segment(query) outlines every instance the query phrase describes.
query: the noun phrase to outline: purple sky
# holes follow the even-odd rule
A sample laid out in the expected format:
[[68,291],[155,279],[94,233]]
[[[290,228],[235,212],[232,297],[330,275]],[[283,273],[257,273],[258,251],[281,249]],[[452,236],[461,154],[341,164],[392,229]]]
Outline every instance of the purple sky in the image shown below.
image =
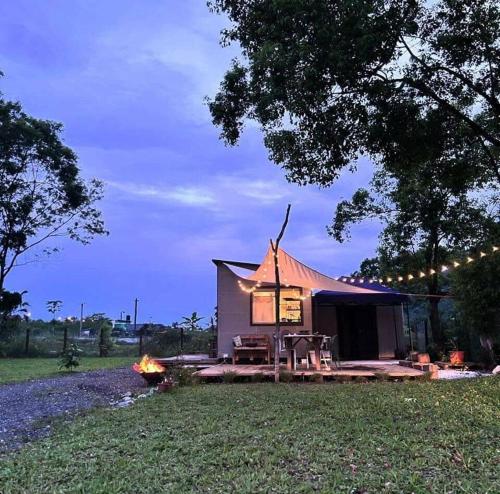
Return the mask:
[[226,20],[208,12],[204,1],[165,1],[18,0],[0,4],[0,68],[7,76],[0,80],[0,89],[6,98],[21,101],[26,111],[35,116],[65,123],[64,140],[78,153],[83,174],[106,181],[106,196],[101,205],[110,235],[84,247],[67,241],[61,243],[62,252],[48,260],[18,268],[8,281],[8,289],[26,289],[33,317],[49,318],[44,305],[50,298],[63,300],[62,316],[78,314],[81,301],[86,303],[86,312],[104,312],[115,318],[123,310],[131,314],[135,296],[140,299],[139,320],[170,322],[195,310],[209,317],[215,304],[215,268],[210,260],[218,258],[258,262],[263,258],[271,236],[277,235],[287,203],[292,202],[291,221],[282,246],[294,256],[329,275],[345,274],[358,267],[363,258],[373,255],[377,240],[378,226],[372,222],[353,229],[353,242],[340,245],[326,235],[325,226],[330,222],[337,200],[349,197],[358,186],[365,185],[371,173],[371,164],[362,161],[356,174],[345,173],[331,190],[287,184],[282,171],[268,160],[259,129],[250,123],[238,148],[226,148],[218,138],[218,130],[212,126],[203,98],[214,94],[230,59],[237,55],[236,48],[223,49],[218,45],[219,31]]

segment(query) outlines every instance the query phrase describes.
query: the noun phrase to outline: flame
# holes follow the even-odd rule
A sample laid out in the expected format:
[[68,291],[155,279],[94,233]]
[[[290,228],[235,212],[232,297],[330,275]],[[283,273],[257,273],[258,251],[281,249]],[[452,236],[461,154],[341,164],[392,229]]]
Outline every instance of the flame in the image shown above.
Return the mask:
[[135,362],[132,367],[133,370],[139,373],[160,373],[165,371],[165,368],[147,355],[146,353],[141,360],[139,364]]

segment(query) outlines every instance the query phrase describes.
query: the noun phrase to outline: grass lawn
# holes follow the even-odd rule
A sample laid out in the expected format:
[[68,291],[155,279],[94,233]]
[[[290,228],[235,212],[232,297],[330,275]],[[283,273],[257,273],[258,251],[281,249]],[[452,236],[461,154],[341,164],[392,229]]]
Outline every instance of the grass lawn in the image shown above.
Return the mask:
[[258,384],[205,385],[176,389],[172,392],[136,402],[132,407],[118,410],[96,410],[69,425],[59,426],[53,437],[30,445],[0,462],[0,492],[17,493],[61,492],[110,493],[208,493],[292,493],[322,492],[327,493],[498,493],[500,466],[500,377],[450,382],[435,382],[303,385],[262,383]]
[[[5,358],[0,360],[0,384],[37,378],[44,377],[51,375],[62,375],[68,371],[59,371],[59,358],[19,358],[13,359]],[[82,357],[80,364],[76,371],[85,371],[106,368],[110,368],[131,365],[138,358],[130,357],[109,357],[105,358],[93,357]]]

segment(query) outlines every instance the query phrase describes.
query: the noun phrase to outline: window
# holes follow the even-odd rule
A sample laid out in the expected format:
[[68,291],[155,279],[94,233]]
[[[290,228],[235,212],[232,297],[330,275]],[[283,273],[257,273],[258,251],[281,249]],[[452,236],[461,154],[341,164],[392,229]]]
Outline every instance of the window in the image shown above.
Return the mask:
[[[251,304],[252,324],[275,324],[275,291],[273,287],[268,289],[259,289],[252,293]],[[294,324],[301,325],[303,320],[302,313],[302,293],[300,288],[282,288],[280,294],[280,320],[282,324]]]

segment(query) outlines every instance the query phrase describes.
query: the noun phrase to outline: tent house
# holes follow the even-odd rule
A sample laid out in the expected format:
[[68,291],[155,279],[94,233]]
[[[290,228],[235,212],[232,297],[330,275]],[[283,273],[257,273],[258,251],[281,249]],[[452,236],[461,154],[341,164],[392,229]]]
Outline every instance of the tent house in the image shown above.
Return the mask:
[[[407,296],[369,280],[348,279],[340,280],[329,277],[307,266],[280,249],[278,253],[281,289],[280,302],[281,334],[304,332],[318,333],[336,337],[335,342],[340,358],[346,360],[385,359],[395,358],[406,346],[403,328],[403,305]],[[269,249],[262,263],[258,264],[213,259],[217,269],[217,312],[218,316],[217,353],[219,358],[233,356],[233,337],[246,335],[267,334],[272,343],[275,324],[275,284],[273,251]]]

